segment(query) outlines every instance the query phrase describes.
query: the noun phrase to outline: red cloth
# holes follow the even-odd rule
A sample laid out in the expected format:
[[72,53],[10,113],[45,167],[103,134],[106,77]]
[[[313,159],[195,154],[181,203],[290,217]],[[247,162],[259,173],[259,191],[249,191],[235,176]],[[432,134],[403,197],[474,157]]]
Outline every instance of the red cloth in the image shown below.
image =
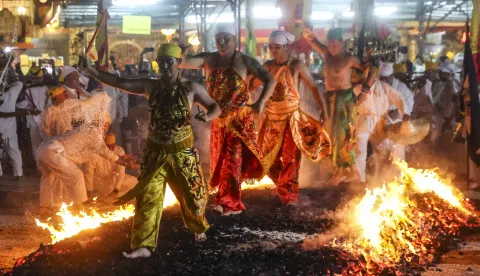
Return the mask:
[[245,178],[261,178],[264,174],[264,167],[260,160],[254,125],[253,117],[250,108],[246,106],[249,96],[246,82],[241,77],[233,68],[233,60],[230,68],[216,68],[212,70],[207,81],[209,94],[221,107],[222,113],[219,119],[213,121],[211,125],[210,146],[210,166],[211,174],[210,187],[218,187],[218,191],[214,203],[223,207],[224,211],[233,211],[244,210],[245,206],[241,202],[241,184]]
[[296,145],[289,125],[288,125],[284,133],[282,146],[268,174],[270,178],[276,185],[277,193],[283,204],[292,203],[297,201],[299,190],[299,186],[298,181],[301,157],[301,152]]

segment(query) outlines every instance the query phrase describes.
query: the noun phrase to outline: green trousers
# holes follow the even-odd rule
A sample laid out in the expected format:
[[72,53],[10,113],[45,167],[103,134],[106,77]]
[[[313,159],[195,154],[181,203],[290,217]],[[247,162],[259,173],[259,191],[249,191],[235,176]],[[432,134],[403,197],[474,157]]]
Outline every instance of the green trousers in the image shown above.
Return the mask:
[[203,233],[209,229],[209,225],[205,218],[205,210],[208,199],[208,188],[205,182],[201,168],[197,150],[193,147],[188,148],[179,152],[170,154],[155,150],[147,144],[143,159],[142,170],[138,184],[126,194],[120,198],[118,203],[122,204],[135,197],[136,197],[136,205],[133,230],[131,244],[132,249],[144,247],[153,250],[157,247],[159,229],[163,208],[165,191],[167,182],[175,195],[180,204],[184,223],[187,229],[198,234]]
[[337,168],[342,167],[347,167],[355,164],[355,147],[351,146],[355,139],[354,126],[356,115],[357,100],[352,88],[348,89],[335,91],[328,91],[325,93],[326,103],[331,124],[329,128],[331,140],[333,146],[332,153],[333,163]]

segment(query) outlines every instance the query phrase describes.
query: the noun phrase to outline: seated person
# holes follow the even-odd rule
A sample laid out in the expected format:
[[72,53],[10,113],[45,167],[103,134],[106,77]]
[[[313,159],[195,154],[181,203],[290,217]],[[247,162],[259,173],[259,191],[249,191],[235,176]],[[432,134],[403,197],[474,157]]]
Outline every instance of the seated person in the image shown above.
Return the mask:
[[[94,193],[102,197],[106,197],[112,199],[114,199],[124,194],[136,185],[137,181],[136,177],[129,175],[125,173],[125,167],[118,164],[96,154],[85,166],[85,180],[89,199],[93,198]],[[125,152],[123,148],[116,145],[115,135],[111,133],[108,133],[105,139],[105,143],[108,148],[117,155],[126,158]]]

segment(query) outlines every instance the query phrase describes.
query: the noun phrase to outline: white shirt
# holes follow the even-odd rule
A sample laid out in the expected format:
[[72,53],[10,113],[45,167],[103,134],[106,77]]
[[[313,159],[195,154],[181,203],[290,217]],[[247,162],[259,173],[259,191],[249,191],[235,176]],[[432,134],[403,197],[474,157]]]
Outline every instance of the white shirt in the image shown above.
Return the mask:
[[[399,92],[403,98],[405,103],[404,110],[405,114],[406,114],[410,115],[413,109],[414,103],[414,94],[407,86],[407,85],[395,78],[394,77],[391,87],[395,90]],[[391,106],[389,110],[396,110],[395,106]]]
[[[0,107],[0,111],[5,113],[10,112],[15,112],[16,108],[16,102],[22,90],[23,86],[22,82],[16,81],[18,82],[13,83],[3,95],[3,103]],[[18,134],[17,133],[16,117],[11,117],[9,118],[0,118],[0,132],[4,138],[8,138]]]
[[399,110],[402,115],[404,114],[404,100],[401,94],[393,88],[387,83],[377,80],[371,87],[366,99],[364,102],[360,103],[357,109],[358,115],[355,123],[357,132],[362,133],[372,133],[377,128],[383,128],[385,126],[388,119],[388,112],[391,106],[395,106],[395,108]]

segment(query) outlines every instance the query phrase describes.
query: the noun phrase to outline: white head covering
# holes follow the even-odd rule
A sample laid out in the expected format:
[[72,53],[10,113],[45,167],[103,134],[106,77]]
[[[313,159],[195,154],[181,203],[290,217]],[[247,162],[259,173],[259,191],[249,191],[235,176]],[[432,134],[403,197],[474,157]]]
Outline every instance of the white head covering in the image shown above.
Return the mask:
[[380,76],[385,77],[392,75],[394,72],[394,67],[393,69],[394,64],[392,63],[385,62],[381,62],[379,68]]
[[73,67],[69,66],[64,66],[64,67],[61,74],[60,78],[64,79],[69,75],[74,72],[77,72],[78,74],[78,70]]
[[227,33],[231,34],[235,36],[237,32],[237,29],[235,24],[233,23],[217,23],[214,33],[214,35],[216,35],[220,33]]
[[451,73],[453,76],[455,73],[455,64],[453,63],[449,60],[444,60],[439,66],[439,68],[440,72]]
[[276,30],[272,32],[269,37],[269,44],[279,44],[281,45],[290,44],[295,41],[295,36],[292,34],[288,32],[279,30]]

